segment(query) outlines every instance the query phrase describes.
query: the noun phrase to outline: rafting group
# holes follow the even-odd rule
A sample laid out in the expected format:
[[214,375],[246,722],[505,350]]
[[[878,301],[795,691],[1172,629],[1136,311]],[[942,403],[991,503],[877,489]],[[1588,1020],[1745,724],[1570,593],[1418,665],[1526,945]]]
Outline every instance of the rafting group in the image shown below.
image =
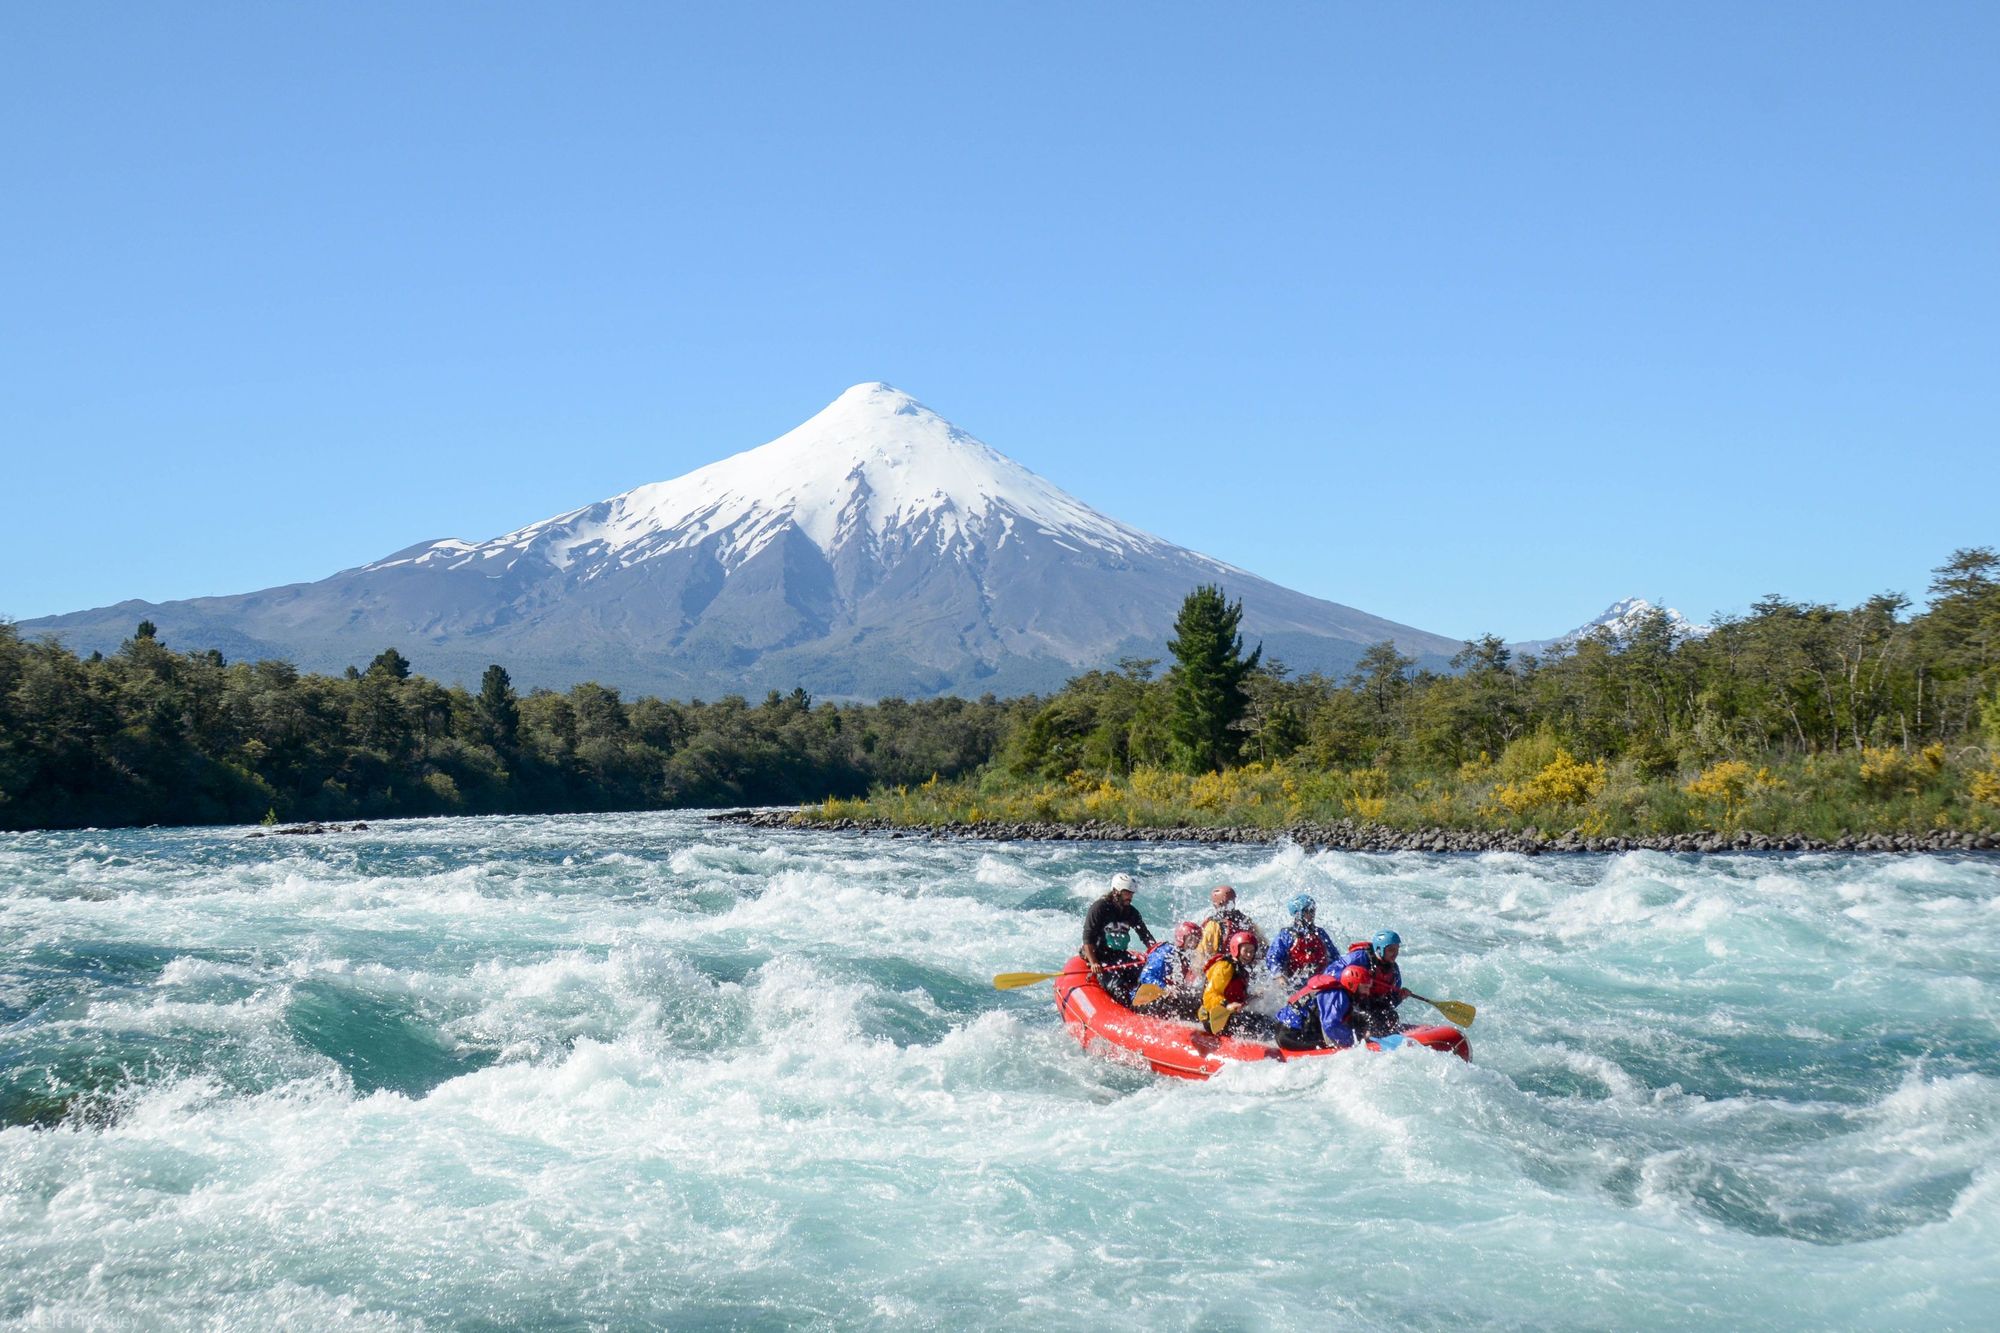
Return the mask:
[[[1370,939],[1337,947],[1332,936],[1316,922],[1317,903],[1311,895],[1299,893],[1284,905],[1290,921],[1266,942],[1255,922],[1237,906],[1235,889],[1221,885],[1211,893],[1211,912],[1204,920],[1179,922],[1170,940],[1156,941],[1134,903],[1138,885],[1131,875],[1120,873],[1086,913],[1080,956],[1094,981],[1117,1003],[1166,1017],[1196,1021],[1213,1033],[1274,1040],[1281,1050],[1341,1048],[1402,1031],[1398,1006],[1413,995],[1401,982],[1399,932],[1378,929]],[[1254,992],[1276,987],[1283,1003],[1269,1016],[1249,1007]],[[1145,951],[1131,949],[1134,934]]]
[[[1058,972],[1014,972],[995,975],[993,985],[1005,991],[1053,980],[1056,1004],[1066,1026],[1086,1050],[1141,1059],[1158,1073],[1193,1079],[1210,1078],[1232,1062],[1304,1059],[1354,1049],[1391,1050],[1408,1044],[1471,1059],[1464,1031],[1477,1016],[1474,1005],[1420,996],[1404,986],[1399,960],[1403,941],[1395,929],[1378,929],[1370,938],[1340,946],[1317,922],[1317,903],[1310,894],[1299,893],[1284,904],[1289,922],[1267,940],[1227,884],[1214,888],[1207,917],[1178,923],[1168,941],[1156,940],[1134,903],[1138,886],[1131,874],[1119,873],[1086,911],[1079,954]],[[1432,1007],[1458,1026],[1407,1024],[1398,1009],[1409,998]]]

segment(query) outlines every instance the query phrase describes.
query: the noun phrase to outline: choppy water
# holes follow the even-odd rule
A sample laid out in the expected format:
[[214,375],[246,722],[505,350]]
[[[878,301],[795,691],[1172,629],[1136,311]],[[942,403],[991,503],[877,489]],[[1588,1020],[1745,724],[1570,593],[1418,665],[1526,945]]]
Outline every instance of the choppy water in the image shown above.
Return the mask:
[[[689,814],[407,822],[334,838],[245,840],[242,829],[0,837],[0,1319],[53,1326],[515,1326],[1252,1327],[1648,1326],[1993,1328],[2000,1319],[2000,868],[1992,859],[1306,856],[1293,849],[946,844],[724,830]],[[996,994],[991,973],[1059,965],[1086,899],[1117,868],[1142,875],[1141,910],[1166,924],[1227,878],[1261,920],[1303,887],[1346,935],[1398,926],[1415,988],[1480,1004],[1472,1065],[1420,1051],[1238,1069],[1205,1086],[1170,1082],[1081,1053],[1056,1022],[1047,988]]]

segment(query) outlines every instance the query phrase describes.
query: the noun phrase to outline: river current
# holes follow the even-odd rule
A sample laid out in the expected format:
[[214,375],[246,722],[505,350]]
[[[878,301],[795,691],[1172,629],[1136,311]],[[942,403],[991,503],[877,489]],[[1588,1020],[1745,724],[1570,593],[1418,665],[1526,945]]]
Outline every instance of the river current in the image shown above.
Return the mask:
[[[52,1327],[556,1327],[1215,1328],[1996,1327],[2000,1314],[2000,860],[1932,857],[1307,855],[1296,848],[964,843],[745,830],[681,814],[405,821],[319,838],[248,838],[243,828],[0,835],[0,1321]],[[1074,950],[1081,910],[1117,869],[1141,877],[1140,908],[1159,931],[1229,881],[1260,922],[1304,889],[1343,939],[1397,927],[1410,986],[1479,1005],[1471,1064],[1420,1050],[1234,1068],[1206,1085],[1175,1082],[1080,1051],[1056,1019],[1048,986],[996,993],[992,973],[1057,967]]]

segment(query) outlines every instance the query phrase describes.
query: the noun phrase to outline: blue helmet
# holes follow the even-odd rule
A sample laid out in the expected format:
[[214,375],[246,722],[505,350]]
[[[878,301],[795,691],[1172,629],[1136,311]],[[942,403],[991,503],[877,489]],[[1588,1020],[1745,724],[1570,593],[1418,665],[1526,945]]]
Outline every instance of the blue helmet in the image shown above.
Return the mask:
[[1375,933],[1371,940],[1371,946],[1374,953],[1379,956],[1385,954],[1388,949],[1400,945],[1400,935],[1392,929],[1384,929]]
[[1316,900],[1309,894],[1300,893],[1291,898],[1285,905],[1286,911],[1291,917],[1296,918],[1307,912],[1316,910]]

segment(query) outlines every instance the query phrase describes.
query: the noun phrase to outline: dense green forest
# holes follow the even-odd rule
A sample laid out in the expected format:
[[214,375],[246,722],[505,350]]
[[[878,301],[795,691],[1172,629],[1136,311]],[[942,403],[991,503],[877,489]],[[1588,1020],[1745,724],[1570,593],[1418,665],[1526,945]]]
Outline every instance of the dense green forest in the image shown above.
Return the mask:
[[392,648],[342,677],[303,674],[284,662],[227,663],[218,652],[175,652],[143,624],[115,654],[81,659],[52,641],[24,641],[12,626],[0,625],[0,828],[279,821],[462,813],[571,812],[799,801],[969,771],[992,755],[1021,705],[991,700],[886,700],[867,706],[816,704],[800,690],[753,705],[738,696],[708,703],[621,699],[618,691],[593,684],[517,696],[503,667],[490,667],[476,693],[423,678]]
[[1260,823],[1332,816],[1453,827],[1575,826],[1608,831],[1740,827],[1812,829],[2000,826],[2000,554],[1974,547],[1939,568],[1924,610],[1891,593],[1845,609],[1768,597],[1703,638],[1680,641],[1660,616],[1620,643],[1598,638],[1544,660],[1516,659],[1492,636],[1468,644],[1449,673],[1421,671],[1386,643],[1370,649],[1350,676],[1297,675],[1242,648],[1236,607],[1213,588],[1189,596],[1168,659],[1081,674],[1051,698],[830,703],[774,692],[761,702],[629,700],[597,684],[518,695],[498,665],[474,692],[424,679],[393,647],[340,677],[303,674],[284,662],[228,663],[216,652],[176,652],[143,623],[117,653],[86,658],[0,623],[0,828],[26,828],[804,803],[920,824],[996,817]]

